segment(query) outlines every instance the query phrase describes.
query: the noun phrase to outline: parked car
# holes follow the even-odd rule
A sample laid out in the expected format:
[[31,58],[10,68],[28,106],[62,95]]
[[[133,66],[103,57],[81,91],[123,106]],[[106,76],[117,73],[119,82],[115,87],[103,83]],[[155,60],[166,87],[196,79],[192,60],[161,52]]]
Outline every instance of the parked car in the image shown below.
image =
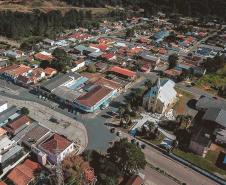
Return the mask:
[[110,131],[111,133],[115,133],[115,128],[111,128]]
[[120,137],[122,135],[121,131],[119,131],[115,134]]
[[144,149],[146,148],[146,145],[145,144],[141,144],[141,148]]
[[136,140],[134,139],[132,139],[131,142],[133,144],[135,144]]

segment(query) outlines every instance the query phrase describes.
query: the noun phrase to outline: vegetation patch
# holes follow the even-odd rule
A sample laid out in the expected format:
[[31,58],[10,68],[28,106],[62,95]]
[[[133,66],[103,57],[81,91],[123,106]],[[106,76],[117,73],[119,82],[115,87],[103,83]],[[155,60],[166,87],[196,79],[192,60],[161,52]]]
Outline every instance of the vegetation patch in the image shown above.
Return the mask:
[[222,175],[226,175],[226,171],[217,167],[215,164],[216,160],[218,156],[218,153],[210,151],[209,150],[205,158],[202,157],[194,154],[193,153],[185,152],[181,150],[177,149],[174,149],[173,152],[176,155],[184,159],[201,168],[211,173],[217,173]]

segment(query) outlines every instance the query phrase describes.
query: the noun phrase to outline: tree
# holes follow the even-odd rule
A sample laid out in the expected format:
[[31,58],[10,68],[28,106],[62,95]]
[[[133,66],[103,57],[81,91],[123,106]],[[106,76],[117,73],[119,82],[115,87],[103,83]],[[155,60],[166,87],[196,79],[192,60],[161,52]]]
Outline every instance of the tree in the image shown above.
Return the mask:
[[29,109],[25,107],[22,107],[21,110],[21,114],[26,115],[30,114],[29,113]]
[[127,29],[126,30],[126,38],[133,37],[135,33],[135,32],[134,28],[129,28]]
[[124,138],[119,141],[116,141],[112,147],[107,150],[107,155],[110,160],[116,164],[124,175],[131,175],[137,173],[139,169],[144,169],[146,165],[146,162],[144,154],[141,150],[141,149],[136,146],[128,141],[128,140]]
[[61,48],[56,48],[53,52],[52,54],[54,58],[55,58],[53,62],[51,62],[51,67],[52,67],[58,70],[59,71],[65,71],[69,68],[68,67],[72,65],[71,60],[71,59],[65,50]]
[[96,67],[94,63],[92,63],[88,65],[87,70],[89,73],[95,73],[96,71]]
[[173,54],[169,56],[168,61],[169,65],[169,69],[171,69],[175,67],[176,67],[176,66],[178,62],[178,56],[179,55]]
[[145,84],[144,84],[147,89],[150,89],[154,84],[152,81],[152,80],[147,79],[149,80],[145,81]]

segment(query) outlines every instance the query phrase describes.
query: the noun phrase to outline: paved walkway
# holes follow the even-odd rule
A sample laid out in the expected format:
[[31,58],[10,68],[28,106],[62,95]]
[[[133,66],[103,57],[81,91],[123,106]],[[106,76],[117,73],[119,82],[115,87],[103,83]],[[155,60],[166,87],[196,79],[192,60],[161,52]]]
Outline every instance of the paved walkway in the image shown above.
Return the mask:
[[[55,111],[54,110],[42,105],[35,102],[28,101],[18,100],[3,96],[0,95],[0,100],[3,100],[8,102],[8,104],[15,105],[18,107],[26,107],[30,110],[29,116],[33,119],[37,121],[42,125],[46,127],[52,131],[63,135],[74,142],[79,146],[78,151],[79,149],[78,153],[80,153],[85,150],[88,144],[88,138],[86,129],[83,124],[65,115]],[[54,123],[48,120],[53,117],[57,119],[59,123]]]

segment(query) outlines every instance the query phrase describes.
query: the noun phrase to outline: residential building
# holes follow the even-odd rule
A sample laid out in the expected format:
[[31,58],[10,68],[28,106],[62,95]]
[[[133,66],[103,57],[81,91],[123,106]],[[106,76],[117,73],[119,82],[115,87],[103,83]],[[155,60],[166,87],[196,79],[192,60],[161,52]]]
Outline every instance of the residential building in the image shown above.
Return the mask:
[[99,85],[92,87],[90,91],[85,94],[80,96],[76,99],[74,103],[76,107],[86,112],[93,112],[100,108],[103,108],[107,106],[110,102],[113,97],[116,93],[116,90],[103,86]]
[[30,120],[26,115],[22,115],[16,118],[11,121],[8,122],[4,127],[4,128],[8,133],[10,135],[15,135],[26,127],[30,124]]
[[34,58],[39,61],[52,61],[54,58],[51,53],[45,52],[47,51],[44,51],[40,52],[34,55]]
[[0,155],[0,169],[2,170],[10,165],[11,165],[18,161],[23,155],[23,148],[21,146],[17,145],[13,145],[10,149],[6,150],[5,152]]
[[48,67],[44,69],[45,76],[46,78],[50,78],[57,74],[57,70],[53,68],[49,67]]
[[84,59],[80,59],[78,60],[73,62],[74,66],[71,70],[73,72],[77,71],[82,68],[85,67],[86,63]]
[[19,111],[17,107],[13,106],[10,107],[2,112],[0,114],[0,127],[4,126],[6,124],[12,120],[20,116],[20,113],[17,111]]
[[189,146],[189,149],[195,153],[204,157],[205,157],[207,153],[212,142],[214,142],[217,144],[226,144],[226,121],[225,123],[226,117],[226,110],[221,108],[211,107],[209,108],[200,110],[194,119],[195,121],[192,128],[192,135]]
[[143,99],[143,105],[145,109],[152,112],[156,112],[161,114],[167,111],[176,101],[177,97],[177,93],[174,88],[175,87],[175,83],[171,80],[167,79],[164,79],[160,81],[160,79],[158,79],[157,84],[150,89],[145,95]]
[[0,113],[8,109],[8,106],[7,102],[3,101],[0,100]]
[[54,45],[54,41],[50,39],[47,38],[43,40],[43,43],[47,45],[52,46]]
[[47,160],[53,164],[56,164],[64,159],[65,157],[73,152],[74,152],[75,146],[74,148],[74,143],[70,141],[66,138],[63,136],[56,134],[54,134],[42,142],[38,145],[38,149],[47,154]]
[[123,78],[128,79],[135,79],[136,75],[136,73],[130,70],[123,68],[122,68],[118,66],[114,66],[108,69],[108,71],[109,73],[114,74]]
[[22,51],[18,50],[8,50],[4,52],[4,55],[7,57],[16,59],[20,58],[24,56],[24,53]]
[[37,163],[28,159],[26,159],[23,163],[16,166],[7,176],[8,179],[13,182],[14,185],[28,185],[34,180],[36,176],[37,170],[41,169],[41,166]]

